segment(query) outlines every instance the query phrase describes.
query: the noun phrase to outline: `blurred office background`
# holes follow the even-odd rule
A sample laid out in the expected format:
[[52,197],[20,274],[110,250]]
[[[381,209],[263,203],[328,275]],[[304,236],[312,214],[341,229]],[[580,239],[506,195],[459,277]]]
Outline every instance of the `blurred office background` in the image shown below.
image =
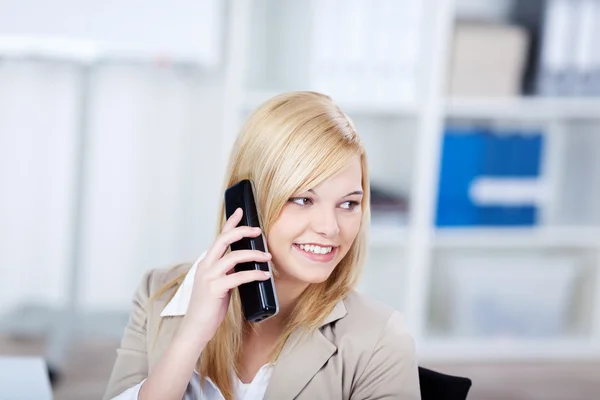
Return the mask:
[[422,365],[472,378],[474,383],[470,399],[595,399],[600,389],[600,0],[272,0],[80,1],[0,0],[0,355],[42,355],[60,377],[55,388],[56,399],[99,398],[104,390],[136,286],[146,270],[192,260],[212,242],[225,162],[235,136],[248,113],[271,95],[288,90],[317,90],[331,95],[354,120],[369,150],[373,197],[373,213],[370,258],[359,290],[404,312],[415,336]]

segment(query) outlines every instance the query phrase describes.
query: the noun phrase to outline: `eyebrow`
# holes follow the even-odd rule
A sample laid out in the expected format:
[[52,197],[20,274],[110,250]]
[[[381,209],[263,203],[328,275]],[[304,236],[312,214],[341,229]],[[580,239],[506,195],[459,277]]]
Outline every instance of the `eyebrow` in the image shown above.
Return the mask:
[[[365,193],[362,190],[359,190],[351,192],[341,198],[343,198],[348,197],[354,195],[362,195]],[[308,192],[309,192],[316,195],[316,194],[313,189],[309,189]]]

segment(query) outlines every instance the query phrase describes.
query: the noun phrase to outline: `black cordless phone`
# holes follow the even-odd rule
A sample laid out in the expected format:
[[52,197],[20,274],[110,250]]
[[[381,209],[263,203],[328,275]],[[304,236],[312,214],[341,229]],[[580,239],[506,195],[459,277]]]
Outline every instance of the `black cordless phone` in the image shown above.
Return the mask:
[[[279,307],[272,275],[267,281],[255,281],[243,284],[238,287],[244,316],[249,322],[259,322],[277,314]],[[254,197],[253,183],[246,179],[228,188],[225,192],[225,213],[228,220],[238,207],[243,210],[243,216],[238,226],[249,226],[262,228]],[[244,250],[251,250],[268,251],[264,234],[254,238],[243,238],[239,241],[231,244],[231,251]],[[271,272],[270,262],[246,262],[235,266],[235,272],[255,269]]]

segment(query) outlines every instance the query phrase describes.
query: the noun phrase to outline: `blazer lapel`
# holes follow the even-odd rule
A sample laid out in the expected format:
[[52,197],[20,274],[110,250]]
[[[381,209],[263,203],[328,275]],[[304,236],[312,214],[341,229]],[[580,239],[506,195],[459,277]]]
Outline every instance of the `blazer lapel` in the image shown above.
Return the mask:
[[[305,333],[300,330],[294,331],[288,339],[274,367],[264,398],[266,400],[278,400],[283,398],[290,399],[295,398],[322,367],[336,351],[337,347],[323,335],[320,329],[310,333]],[[330,314],[319,327],[327,325],[345,316],[347,312],[342,301],[339,301]]]
[[150,339],[152,342],[150,348],[151,349],[149,362],[150,364],[150,370],[152,370],[154,365],[159,361],[162,355],[171,343],[173,337],[177,331],[180,324],[183,318],[178,316],[160,317],[158,322],[159,326],[154,329],[159,329],[158,331],[154,330]]

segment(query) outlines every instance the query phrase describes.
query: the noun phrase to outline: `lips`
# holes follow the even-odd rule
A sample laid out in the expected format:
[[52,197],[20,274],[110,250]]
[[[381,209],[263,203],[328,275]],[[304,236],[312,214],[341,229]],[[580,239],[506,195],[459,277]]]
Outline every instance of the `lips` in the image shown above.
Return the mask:
[[332,251],[334,247],[334,246],[315,245],[313,244],[298,244],[301,250],[316,254],[326,254]]
[[314,262],[325,263],[332,261],[334,259],[338,249],[338,247],[330,246],[324,246],[308,244],[294,244],[293,246],[301,255],[309,260]]

